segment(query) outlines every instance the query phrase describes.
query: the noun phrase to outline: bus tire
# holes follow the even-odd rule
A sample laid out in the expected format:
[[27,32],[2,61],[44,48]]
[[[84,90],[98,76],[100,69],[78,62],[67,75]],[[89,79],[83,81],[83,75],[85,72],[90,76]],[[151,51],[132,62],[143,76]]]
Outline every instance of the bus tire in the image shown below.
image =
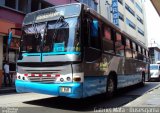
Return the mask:
[[110,75],[112,76],[108,76],[106,90],[106,94],[107,98],[112,98],[115,94],[117,88],[117,84],[116,75],[114,76]]

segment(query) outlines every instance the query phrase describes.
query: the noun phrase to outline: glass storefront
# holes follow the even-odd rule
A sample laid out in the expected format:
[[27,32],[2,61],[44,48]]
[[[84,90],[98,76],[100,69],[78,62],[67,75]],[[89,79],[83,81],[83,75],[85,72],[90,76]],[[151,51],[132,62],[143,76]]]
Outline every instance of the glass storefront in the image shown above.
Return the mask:
[[[12,39],[10,48],[7,47],[7,42],[8,36],[4,36],[3,39],[3,64],[5,61],[9,61],[10,69],[11,72],[15,72],[16,70],[16,61],[18,57],[19,47],[20,42],[20,38],[13,37],[13,39]],[[7,52],[8,50],[8,54]]]

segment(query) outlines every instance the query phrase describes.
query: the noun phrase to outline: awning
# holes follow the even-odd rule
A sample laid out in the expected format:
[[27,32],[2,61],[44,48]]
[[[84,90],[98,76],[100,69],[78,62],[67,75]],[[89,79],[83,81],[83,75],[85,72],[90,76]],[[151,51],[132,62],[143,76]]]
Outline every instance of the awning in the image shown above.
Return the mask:
[[152,3],[156,10],[160,17],[160,0],[151,0]]

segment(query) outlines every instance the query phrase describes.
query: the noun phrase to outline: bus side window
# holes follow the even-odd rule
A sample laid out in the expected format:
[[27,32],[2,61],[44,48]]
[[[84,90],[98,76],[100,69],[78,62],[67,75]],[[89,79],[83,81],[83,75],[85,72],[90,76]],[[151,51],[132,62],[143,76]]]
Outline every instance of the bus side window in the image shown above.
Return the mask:
[[143,50],[143,61],[146,62],[146,53],[144,47]]
[[114,43],[112,37],[111,33],[112,35],[111,30],[112,29],[108,26],[103,26],[102,34],[103,36],[103,50],[107,52],[114,53]]
[[138,54],[137,58],[138,60],[142,60],[143,62],[143,57],[144,57],[142,53],[142,49],[139,45],[138,48]]
[[135,42],[132,42],[132,44],[133,56],[134,59],[137,59],[137,53],[138,55]]
[[124,39],[122,38],[121,34],[117,32],[116,35],[115,48],[115,50],[117,55],[124,56],[124,45],[126,44],[123,43]]
[[125,56],[128,58],[132,58],[133,57],[132,54],[132,50],[131,43],[129,39],[126,39],[125,54]]
[[100,34],[99,22],[98,21],[94,19],[94,20],[91,21],[90,28],[90,46],[97,49],[101,49],[101,43],[100,45],[101,41]]

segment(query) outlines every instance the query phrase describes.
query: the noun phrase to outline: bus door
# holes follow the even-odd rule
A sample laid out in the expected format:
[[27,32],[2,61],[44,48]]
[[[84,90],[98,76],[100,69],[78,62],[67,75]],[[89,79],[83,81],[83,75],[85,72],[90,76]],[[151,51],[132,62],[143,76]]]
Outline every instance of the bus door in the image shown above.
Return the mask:
[[84,47],[85,45],[84,50],[84,75],[87,76],[93,76],[102,75],[102,72],[101,74],[99,67],[100,69],[101,55],[102,57],[101,45],[101,41],[100,30],[99,21],[97,19],[91,18],[93,19],[87,19],[86,24],[88,26],[82,28],[84,28],[83,30],[84,34],[83,32]]
[[[99,24],[98,20],[94,19],[89,19],[91,20],[87,20],[87,23],[88,34],[85,36],[84,35],[85,49],[85,57],[84,57],[86,62],[93,62],[97,60],[101,57],[101,42],[100,31]],[[85,31],[83,32],[86,32],[87,30]]]

